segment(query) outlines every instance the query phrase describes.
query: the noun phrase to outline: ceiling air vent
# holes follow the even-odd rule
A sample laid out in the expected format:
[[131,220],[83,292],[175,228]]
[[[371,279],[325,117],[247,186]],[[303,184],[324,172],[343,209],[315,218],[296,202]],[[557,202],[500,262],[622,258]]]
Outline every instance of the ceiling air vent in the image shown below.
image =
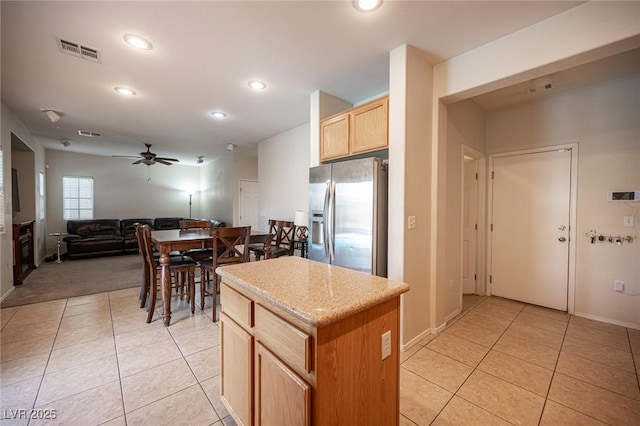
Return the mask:
[[73,42],[65,40],[58,38],[58,45],[61,52],[67,54],[94,62],[99,63],[101,62],[100,51],[96,49],[92,48]]
[[101,135],[102,134],[94,132],[82,130],[78,130],[78,134],[81,136],[90,137],[100,137]]

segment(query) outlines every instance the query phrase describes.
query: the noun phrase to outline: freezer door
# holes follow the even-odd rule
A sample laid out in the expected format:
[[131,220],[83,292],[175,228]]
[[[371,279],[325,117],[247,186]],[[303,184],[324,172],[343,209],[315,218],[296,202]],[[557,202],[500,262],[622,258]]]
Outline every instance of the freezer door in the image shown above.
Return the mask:
[[334,184],[333,205],[335,214],[333,220],[333,238],[335,258],[333,264],[367,273],[374,273],[374,249],[373,245],[376,192],[374,177],[377,163],[371,158],[334,163],[332,173]]
[[328,228],[329,220],[325,217],[327,208],[328,194],[327,189],[330,185],[331,179],[331,165],[326,165],[311,168],[309,172],[309,226],[308,249],[308,258],[314,260],[330,264],[328,238]]

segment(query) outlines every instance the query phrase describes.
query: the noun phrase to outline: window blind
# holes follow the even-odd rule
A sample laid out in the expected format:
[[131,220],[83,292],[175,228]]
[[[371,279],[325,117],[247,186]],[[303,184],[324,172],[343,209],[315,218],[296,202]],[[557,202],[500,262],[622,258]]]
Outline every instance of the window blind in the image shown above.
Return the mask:
[[93,219],[94,196],[93,191],[93,177],[73,177],[65,176],[63,179],[63,220],[89,219]]

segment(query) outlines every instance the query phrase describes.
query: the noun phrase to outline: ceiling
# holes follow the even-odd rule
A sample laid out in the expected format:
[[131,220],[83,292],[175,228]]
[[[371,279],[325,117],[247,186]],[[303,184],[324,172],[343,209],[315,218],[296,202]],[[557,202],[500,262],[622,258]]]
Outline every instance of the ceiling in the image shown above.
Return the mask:
[[[575,7],[583,2],[545,1],[510,2],[460,1],[386,1],[376,12],[358,13],[350,1],[99,2],[16,2],[1,1],[2,100],[46,148],[103,155],[135,155],[145,149],[144,142],[153,144],[152,151],[162,156],[175,157],[185,164],[195,164],[198,156],[204,156],[206,161],[224,154],[226,144],[233,143],[238,151],[254,151],[258,142],[309,121],[309,95],[318,89],[354,103],[388,91],[389,52],[405,42],[427,51],[435,64]],[[100,63],[61,53],[57,37],[99,50]],[[153,50],[139,51],[123,42],[124,34],[136,34],[151,41]],[[252,91],[247,84],[250,79],[262,79],[269,87],[264,91]],[[124,97],[113,91],[115,86],[126,86],[136,91],[136,96]],[[501,104],[488,96],[478,98],[479,104],[491,109]],[[56,110],[62,118],[53,124],[40,109]],[[78,136],[78,129],[102,134],[98,139]],[[229,115],[223,120],[215,120],[209,113],[220,109]],[[63,138],[71,142],[66,148],[58,142]]]

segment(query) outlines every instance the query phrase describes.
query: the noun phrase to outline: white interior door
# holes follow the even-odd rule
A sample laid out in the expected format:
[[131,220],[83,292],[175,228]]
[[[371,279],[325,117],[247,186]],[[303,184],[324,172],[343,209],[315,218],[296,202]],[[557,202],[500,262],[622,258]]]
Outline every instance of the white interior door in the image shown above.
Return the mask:
[[239,226],[250,226],[254,229],[258,230],[258,182],[249,180],[240,180],[239,215]]
[[477,262],[477,222],[478,210],[477,159],[465,155],[464,159],[463,218],[462,277],[462,288],[463,294],[472,294],[476,293]]
[[493,198],[491,283],[491,294],[560,310],[567,311],[569,259],[569,242],[571,191],[571,150],[555,150],[495,158],[493,165]]

